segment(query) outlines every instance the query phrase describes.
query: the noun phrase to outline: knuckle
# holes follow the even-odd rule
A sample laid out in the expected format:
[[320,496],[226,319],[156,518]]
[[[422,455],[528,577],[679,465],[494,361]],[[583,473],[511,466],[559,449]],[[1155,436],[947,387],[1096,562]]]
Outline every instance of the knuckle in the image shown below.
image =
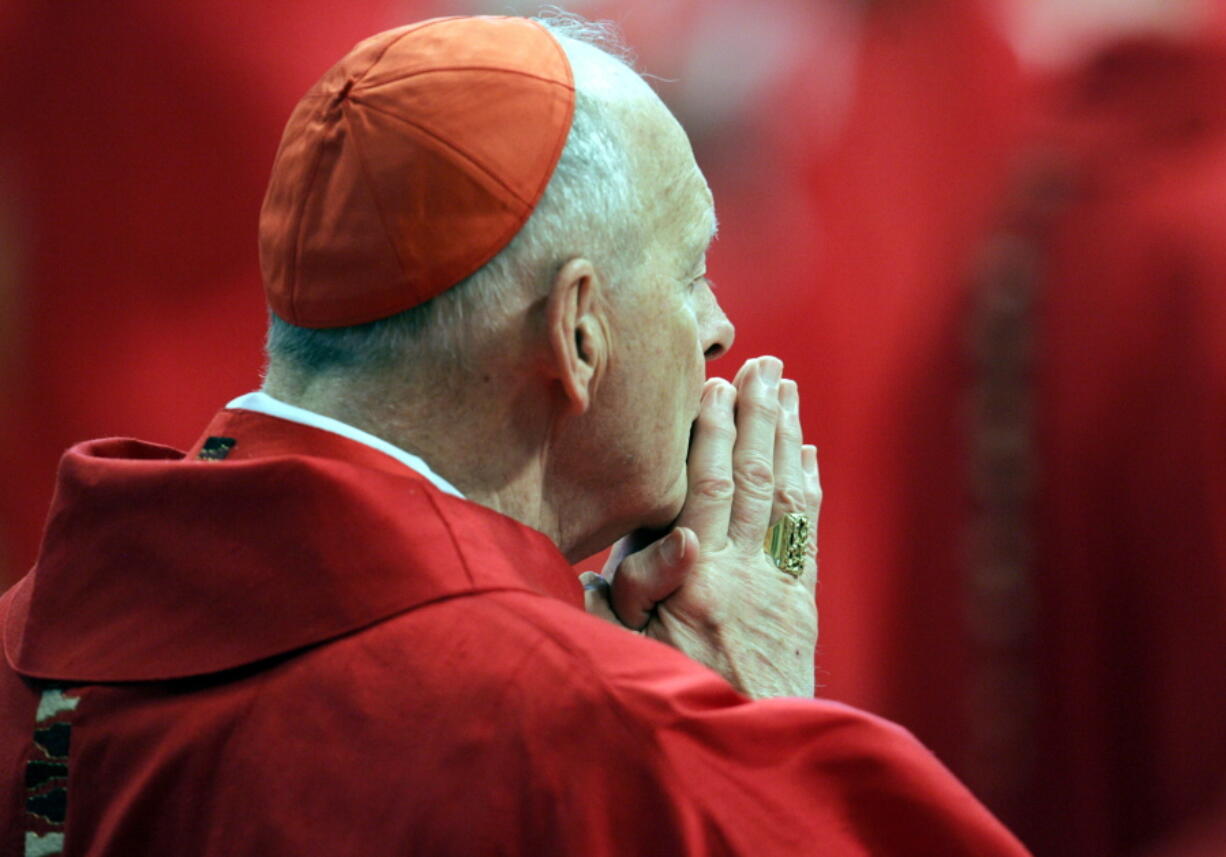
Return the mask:
[[774,491],[774,504],[780,507],[797,510],[803,510],[807,505],[806,497],[802,491],[791,485],[777,485]]
[[735,425],[730,418],[708,413],[701,413],[696,422],[697,430],[706,435],[735,440],[736,436]]
[[803,442],[803,435],[799,428],[798,424],[792,421],[784,420],[779,423],[777,430],[777,434],[781,440],[799,447]]
[[764,457],[757,455],[743,456],[736,464],[736,480],[738,488],[762,495],[768,495],[772,492],[774,485],[774,475],[772,465]]
[[760,396],[750,396],[745,399],[737,410],[752,419],[759,419],[772,422],[777,422],[780,411],[780,407],[777,401]]
[[778,423],[781,413],[781,409],[777,401],[766,400],[759,403],[755,409],[761,418],[774,423]]
[[695,480],[691,486],[690,493],[700,498],[720,502],[729,502],[733,498],[736,488],[734,481],[726,476],[709,476]]

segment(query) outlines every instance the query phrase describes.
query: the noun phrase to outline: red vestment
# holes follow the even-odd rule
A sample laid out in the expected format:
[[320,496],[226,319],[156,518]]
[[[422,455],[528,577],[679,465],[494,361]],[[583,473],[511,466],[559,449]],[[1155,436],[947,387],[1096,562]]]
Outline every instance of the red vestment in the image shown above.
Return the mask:
[[1193,832],[1226,805],[1214,797],[1226,789],[1226,473],[1226,52],[1220,37],[1184,42],[1149,39],[1118,44],[1044,90],[1044,116],[1050,124],[1042,143],[1063,167],[1066,198],[1054,209],[1036,246],[1040,278],[1034,285],[1034,403],[1037,464],[1033,513],[1035,716],[1035,769],[1038,781],[1061,784],[1035,794],[1022,814],[1008,814],[1036,850],[1049,855],[1131,854],[1155,847],[1178,827]]
[[[388,456],[339,436],[251,412],[223,411],[192,455],[131,440],[96,440],[66,454],[38,566],[0,601],[6,663],[0,671],[0,854],[21,854],[23,837],[66,829],[66,854],[125,855],[626,854],[1022,855],[1025,849],[905,730],[839,703],[809,700],[747,701],[719,677],[674,650],[586,615],[573,571],[546,537],[490,510],[442,492]],[[54,823],[56,799],[66,809],[64,825]]]

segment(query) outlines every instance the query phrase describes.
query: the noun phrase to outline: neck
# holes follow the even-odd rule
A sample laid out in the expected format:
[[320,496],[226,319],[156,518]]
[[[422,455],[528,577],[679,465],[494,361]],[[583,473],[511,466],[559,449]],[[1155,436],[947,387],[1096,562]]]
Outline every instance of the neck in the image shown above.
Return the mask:
[[582,499],[551,485],[549,462],[555,407],[537,390],[514,379],[489,375],[461,378],[433,376],[428,390],[414,389],[414,385],[390,385],[384,380],[365,383],[348,378],[321,376],[291,381],[286,374],[270,371],[263,388],[272,397],[345,422],[418,456],[469,499],[546,534],[573,563],[597,551],[582,522],[588,519]]

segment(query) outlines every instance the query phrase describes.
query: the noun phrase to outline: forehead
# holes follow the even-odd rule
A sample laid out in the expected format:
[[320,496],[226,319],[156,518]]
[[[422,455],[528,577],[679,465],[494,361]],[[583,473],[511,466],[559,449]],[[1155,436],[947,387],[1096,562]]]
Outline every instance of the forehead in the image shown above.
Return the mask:
[[657,228],[667,243],[676,247],[684,263],[691,264],[703,256],[716,232],[717,224],[713,200],[707,183],[690,156],[689,168],[676,176],[661,196],[657,220]]
[[672,238],[690,249],[704,250],[715,231],[716,223],[713,199],[707,183],[694,158],[688,138],[675,118],[657,101],[658,110],[651,110],[642,126],[641,175],[648,216],[657,230],[672,232]]

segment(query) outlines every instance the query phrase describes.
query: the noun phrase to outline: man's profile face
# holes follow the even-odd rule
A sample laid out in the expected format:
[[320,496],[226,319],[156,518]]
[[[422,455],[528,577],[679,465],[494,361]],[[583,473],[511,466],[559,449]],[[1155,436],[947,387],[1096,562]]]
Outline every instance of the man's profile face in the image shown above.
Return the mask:
[[686,495],[686,456],[691,427],[698,413],[706,360],[721,356],[732,344],[734,331],[715,298],[706,275],[705,253],[716,228],[712,198],[682,128],[654,95],[631,118],[630,129],[644,206],[642,223],[646,248],[641,266],[623,280],[612,300],[614,324],[609,386],[616,414],[615,426],[628,472],[621,477],[627,490],[634,491],[641,516],[638,526],[664,526],[679,514]]

